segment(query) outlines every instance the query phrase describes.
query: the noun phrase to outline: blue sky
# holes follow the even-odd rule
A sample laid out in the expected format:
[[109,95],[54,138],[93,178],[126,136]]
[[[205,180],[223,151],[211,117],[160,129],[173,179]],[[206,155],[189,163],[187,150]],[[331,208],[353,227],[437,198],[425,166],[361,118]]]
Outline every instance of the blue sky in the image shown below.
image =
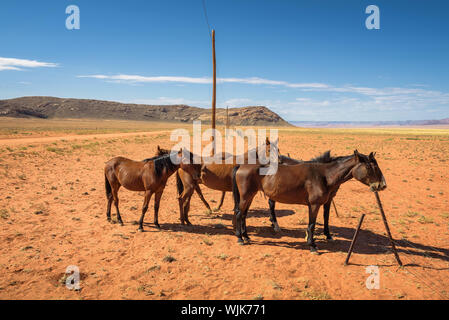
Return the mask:
[[[436,119],[449,117],[449,2],[442,0],[374,0],[370,1],[358,0],[271,0],[205,0],[210,26],[216,29],[218,74],[217,102],[220,107],[229,106],[265,105],[289,121],[394,120]],[[210,108],[212,67],[210,39],[201,0],[166,1],[132,0],[126,1],[84,0],[24,1],[1,1],[0,9],[0,99],[37,95],[111,100],[125,102],[156,104],[186,104]],[[66,6],[73,4],[80,8],[81,30],[66,30]],[[380,30],[367,30],[365,8],[372,3],[380,8]]]

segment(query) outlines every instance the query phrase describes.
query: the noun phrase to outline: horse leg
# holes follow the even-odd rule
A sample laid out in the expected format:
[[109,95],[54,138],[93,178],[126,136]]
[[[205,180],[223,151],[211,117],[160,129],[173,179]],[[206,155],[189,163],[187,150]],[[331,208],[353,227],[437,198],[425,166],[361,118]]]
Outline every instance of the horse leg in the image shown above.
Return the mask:
[[120,214],[119,207],[119,202],[118,193],[120,186],[120,184],[118,187],[114,186],[112,186],[112,192],[117,215],[117,220],[122,226],[124,225]]
[[333,240],[333,239],[330,233],[329,226],[329,217],[331,202],[333,201],[332,199],[325,204],[324,205],[324,233],[326,237],[327,240]]
[[180,216],[180,220],[182,225],[186,224],[185,223],[184,219],[183,204],[183,200],[181,196],[178,196],[178,201]]
[[143,227],[143,223],[146,212],[147,212],[149,203],[152,196],[152,191],[148,190],[145,193],[144,201],[142,209],[142,213],[141,217],[139,221],[139,227],[138,231],[142,232],[144,231]]
[[281,229],[278,224],[275,212],[275,206],[276,202],[270,199],[269,200],[270,216],[270,220],[274,229],[275,232],[281,232]]
[[219,205],[216,209],[213,210],[215,211],[220,211],[221,208],[224,202],[225,197],[226,193],[226,192],[223,191],[222,194],[221,199]]
[[192,195],[190,195],[186,200],[184,204],[183,213],[184,211],[184,219],[187,225],[192,225],[190,221],[189,220],[188,216],[190,208],[190,203]]
[[242,213],[240,210],[240,208],[237,208],[235,214],[235,232],[236,236],[238,239],[238,244],[243,245],[244,243],[242,236]]
[[111,222],[111,208],[113,200],[112,189],[111,183],[109,182],[108,173],[106,169],[105,171],[105,185],[107,201],[108,201],[107,206],[107,211],[106,213],[108,222]]
[[307,244],[310,246],[310,250],[312,254],[318,254],[317,249],[318,249],[315,243],[314,238],[314,233],[316,222],[317,215],[320,207],[320,205],[314,204],[309,204],[309,222],[307,230]]
[[247,229],[246,222],[247,214],[255,194],[250,194],[247,199],[241,202],[241,206],[240,207],[242,214],[242,218],[241,227],[242,231],[241,231],[244,241],[249,244],[250,243],[250,239],[247,233]]
[[162,198],[163,191],[159,191],[161,192],[156,193],[155,197],[154,208],[154,223],[157,228],[160,229],[160,226],[158,222],[158,216],[160,204],[161,196]]
[[250,239],[247,233],[247,230],[246,221],[248,209],[246,209],[242,216],[242,234],[244,241],[248,244],[250,244]]
[[204,197],[200,188],[198,184],[196,182],[195,189],[195,190],[203,203],[206,207],[210,215],[211,212],[212,214],[212,210],[210,206]]
[[190,207],[190,201],[192,196],[195,189],[196,188],[192,185],[186,185],[180,198],[182,202],[182,208],[181,213],[182,211],[181,222],[183,226],[186,222],[187,224],[188,225],[192,225],[191,224],[188,219],[188,215]]
[[108,194],[107,197],[108,202],[107,207],[107,221],[110,222],[112,221],[111,216],[111,209],[113,200],[113,196],[112,194]]

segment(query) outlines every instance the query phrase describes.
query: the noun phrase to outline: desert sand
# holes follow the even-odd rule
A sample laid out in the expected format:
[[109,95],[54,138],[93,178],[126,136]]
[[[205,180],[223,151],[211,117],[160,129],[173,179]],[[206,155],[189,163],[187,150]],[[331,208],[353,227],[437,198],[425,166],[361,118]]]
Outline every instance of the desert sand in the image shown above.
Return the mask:
[[[335,241],[327,242],[322,234],[322,212],[318,217],[317,242],[321,255],[311,255],[304,239],[307,220],[307,207],[277,204],[277,214],[282,233],[273,233],[269,220],[267,200],[261,194],[257,195],[249,213],[248,222],[252,245],[238,246],[232,228],[232,195],[228,193],[221,211],[209,215],[196,194],[192,198],[190,216],[193,226],[180,226],[174,175],[169,181],[162,198],[159,220],[162,230],[157,230],[153,225],[152,199],[145,221],[146,233],[136,232],[143,198],[141,194],[120,189],[120,207],[125,226],[107,223],[103,168],[106,161],[119,155],[138,160],[153,156],[158,145],[166,147],[173,145],[169,138],[170,128],[159,125],[151,130],[141,127],[136,134],[110,128],[104,132],[83,131],[78,134],[75,127],[68,131],[47,129],[33,131],[31,126],[15,131],[0,131],[0,299],[449,299],[449,187],[449,130],[303,129],[280,129],[280,152],[296,158],[308,159],[330,149],[334,155],[349,155],[356,149],[366,154],[376,150],[378,162],[389,187],[380,194],[404,267],[398,267],[390,248],[374,196],[367,187],[354,180],[343,185],[335,199],[339,216],[331,209],[330,225]],[[72,264],[78,266],[81,273],[81,291],[70,291],[65,286],[65,269]],[[367,215],[349,266],[344,266],[344,260],[361,213]],[[368,290],[365,284],[367,277],[366,266],[377,265],[380,271],[380,289]],[[201,187],[206,198],[214,208],[220,197],[220,192]]]

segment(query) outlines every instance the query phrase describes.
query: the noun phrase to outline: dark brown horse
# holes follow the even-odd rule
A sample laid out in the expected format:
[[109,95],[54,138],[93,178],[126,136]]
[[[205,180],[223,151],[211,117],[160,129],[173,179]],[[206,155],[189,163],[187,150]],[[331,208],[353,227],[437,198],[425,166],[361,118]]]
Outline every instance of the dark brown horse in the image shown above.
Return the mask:
[[[108,201],[107,208],[107,220],[111,222],[111,207],[113,200],[116,208],[118,222],[123,226],[123,222],[120,214],[118,192],[121,186],[131,191],[144,191],[145,195],[142,210],[142,214],[139,223],[139,231],[143,231],[143,223],[145,214],[148,209],[149,202],[153,194],[155,195],[154,210],[154,223],[157,228],[161,228],[158,222],[158,214],[160,202],[168,178],[180,168],[194,175],[197,170],[194,165],[186,164],[182,161],[177,164],[172,163],[172,156],[176,157],[180,160],[182,156],[182,150],[176,155],[166,155],[156,157],[142,161],[135,161],[122,157],[117,157],[110,160],[106,163],[104,171],[105,177],[106,196]],[[192,163],[193,156],[190,152],[184,151],[190,159],[190,163]]]
[[[199,186],[192,177],[192,175],[188,174],[182,169],[178,169],[176,173],[177,188],[178,194],[178,200],[181,216],[181,223],[185,225],[185,221],[182,213],[183,203],[181,197],[180,197],[182,193],[184,188],[180,176],[180,171],[183,176],[186,181],[184,183],[192,185],[196,193],[197,193],[201,200],[208,210],[209,213],[212,213],[212,209],[204,197],[201,190]],[[170,154],[171,150],[161,148],[160,146],[157,146],[156,156],[161,156],[165,155]],[[222,199],[222,203],[224,198],[225,192],[223,192]],[[221,208],[221,204],[220,207],[214,210],[217,211]]]
[[[193,193],[193,190],[198,194],[201,200],[209,211],[211,213],[211,209],[203,195],[198,181],[192,178],[192,176],[180,168],[176,174],[178,198],[180,212],[184,212],[185,195],[183,198],[183,193],[191,196],[187,198],[187,213],[189,210],[190,199]],[[215,175],[211,173],[208,175],[212,175],[214,181],[209,181],[206,186],[213,189],[222,191],[222,195],[219,207],[215,210],[219,210],[223,203],[224,198],[227,191],[232,191],[232,170],[235,165],[230,165],[223,167],[209,166],[208,171],[216,171]],[[270,211],[270,221],[275,232],[280,232],[281,230],[278,224],[275,212],[275,201],[270,199],[268,200]],[[279,155],[279,165],[295,165],[300,163],[304,163],[304,161],[291,158],[288,156]],[[324,206],[324,210],[325,230],[328,230],[328,225],[330,206]],[[156,155],[160,156],[171,153],[169,149],[163,149],[158,146]],[[318,162],[322,161],[322,157],[311,160],[312,161]],[[329,232],[325,233],[330,241],[332,238]],[[270,142],[267,138],[266,145],[272,147]],[[185,223],[183,218],[181,218],[182,225]],[[223,155],[224,157],[230,155]]]
[[[232,192],[232,183],[230,175],[224,175],[229,179],[219,180],[218,185],[224,183],[223,187],[219,186],[218,189],[214,188],[211,189],[223,191],[222,193],[219,204],[217,208],[212,210],[209,204],[205,199],[200,187],[198,181],[195,180],[188,174],[181,169],[176,173],[176,175],[178,192],[180,204],[180,208],[184,208],[184,203],[186,198],[181,196],[184,191],[188,194],[195,192],[197,193],[201,200],[208,210],[209,213],[220,211],[223,204],[227,192]],[[156,156],[160,156],[165,155],[170,153],[170,150],[161,148],[160,146],[157,146],[157,151]],[[228,158],[233,157],[234,161],[235,162],[235,156],[231,154],[223,152],[222,157],[223,162]],[[271,141],[267,138],[265,143],[267,147],[267,156],[270,151]],[[244,154],[244,160],[248,162],[248,152]],[[234,164],[228,168],[228,173],[231,174]],[[191,194],[187,201],[190,203]],[[256,161],[257,159],[257,152],[256,154]],[[210,182],[215,184],[213,181]]]
[[249,242],[246,226],[246,217],[254,196],[261,190],[271,200],[282,203],[307,205],[309,209],[309,222],[307,230],[307,242],[312,253],[317,253],[317,248],[314,241],[314,232],[317,214],[322,205],[330,206],[333,197],[342,183],[354,178],[376,191],[386,189],[385,179],[375,159],[375,154],[371,153],[368,157],[355,150],[353,155],[342,157],[331,157],[329,152],[323,155],[319,162],[314,161],[288,166],[279,166],[277,172],[273,175],[260,175],[259,170],[262,165],[244,165],[236,166],[233,171],[233,190],[235,206],[236,234],[239,243],[244,243],[243,239]]
[[[194,175],[191,166],[190,171],[179,169],[176,175],[177,181],[178,197],[181,220],[181,223],[191,225],[188,216],[190,208],[190,201],[193,194],[196,191],[210,212],[211,211],[210,207],[203,195],[198,184],[202,184],[214,190],[222,191],[222,196],[219,208],[221,207],[226,192],[232,192],[232,171],[237,163],[237,156],[226,153],[222,153],[222,161],[224,162],[228,159],[232,158],[232,164],[228,164],[224,163],[220,164],[204,164],[200,166],[196,166],[197,171]],[[267,138],[265,142],[266,148],[266,156],[269,156],[272,143]],[[158,146],[157,154],[165,154],[171,151],[166,149],[162,149]],[[246,152],[243,155],[244,162],[248,162],[250,152]],[[255,156],[256,163],[259,163],[259,159],[256,151]],[[200,179],[195,178],[195,176],[200,176]],[[280,229],[277,225],[277,230],[281,230]]]
[[[323,162],[327,162],[330,155],[330,151],[328,151],[320,156],[308,161],[300,160],[291,158],[289,154],[288,156],[279,155],[279,165],[295,165],[303,163],[311,163],[315,162],[318,163]],[[323,212],[324,222],[324,233],[326,236],[327,240],[333,240],[333,239],[329,231],[329,225],[330,205],[333,204],[335,211],[338,217],[337,209],[335,203],[333,199],[336,195],[338,187],[330,198],[331,200],[323,206],[324,208]],[[280,232],[281,230],[278,224],[275,212],[275,206],[276,202],[270,199],[268,200],[270,211],[270,220],[275,232]]]

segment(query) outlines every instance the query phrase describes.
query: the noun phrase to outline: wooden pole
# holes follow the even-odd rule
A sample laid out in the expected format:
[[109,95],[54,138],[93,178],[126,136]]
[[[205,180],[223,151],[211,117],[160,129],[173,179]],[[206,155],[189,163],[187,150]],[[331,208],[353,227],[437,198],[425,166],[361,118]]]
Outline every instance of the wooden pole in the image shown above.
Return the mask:
[[[386,216],[377,191],[374,191],[375,195],[379,209],[381,213],[382,217],[386,230],[387,234],[389,238],[392,249],[399,266],[403,265],[400,259],[395,246],[387,221]],[[349,261],[351,255],[356,241],[363,221],[365,214],[362,214],[358,225],[352,241],[349,249],[347,257],[344,265],[348,265]]]
[[332,204],[333,206],[337,217],[339,218],[339,216],[336,205],[334,201],[335,200],[332,200]]
[[356,241],[364,219],[365,215],[366,214],[362,214],[360,218],[359,223],[358,225],[352,241],[348,252],[347,257],[345,261],[345,265],[347,265],[349,264],[349,260],[351,255]]
[[216,64],[215,43],[215,30],[212,30],[212,44],[213,64],[213,87],[212,108],[212,129],[214,129],[213,135],[212,138],[213,148],[212,155],[215,155],[216,148],[215,143],[216,143],[215,139],[216,119]]
[[395,246],[394,241],[391,234],[390,229],[387,222],[386,216],[384,212],[383,207],[381,203],[379,195],[377,191],[374,191],[375,195],[379,209],[381,213],[382,217],[390,243],[391,246],[396,259],[400,267],[401,266],[403,265],[400,259]]

